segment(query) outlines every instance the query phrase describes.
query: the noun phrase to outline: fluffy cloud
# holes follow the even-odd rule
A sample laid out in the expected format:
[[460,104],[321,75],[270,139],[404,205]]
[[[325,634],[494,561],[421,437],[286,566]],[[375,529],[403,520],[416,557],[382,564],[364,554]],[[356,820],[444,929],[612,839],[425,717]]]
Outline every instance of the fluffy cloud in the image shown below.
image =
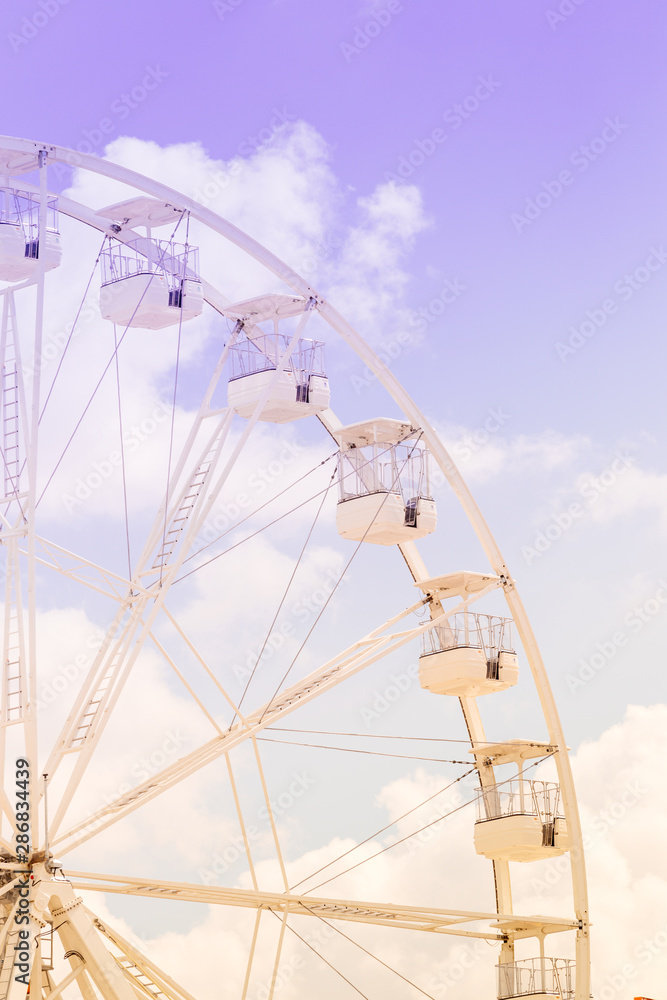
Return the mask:
[[401,264],[413,246],[417,234],[427,226],[419,190],[415,187],[386,182],[380,185],[371,196],[358,199],[360,219],[345,239],[339,256],[325,274],[329,297],[358,328],[364,337],[371,341],[390,341],[393,334],[407,325],[407,314],[398,308],[410,279]]
[[484,482],[508,473],[524,473],[537,470],[548,473],[570,465],[590,448],[591,442],[582,435],[568,436],[549,429],[537,435],[504,435],[503,428],[509,417],[501,407],[490,411],[485,425],[475,428],[447,426],[442,431],[442,436],[455,462],[459,465],[464,476],[472,482]]
[[[663,903],[667,886],[667,866],[662,862],[667,808],[664,785],[652,763],[665,751],[667,706],[631,707],[623,720],[594,740],[588,741],[572,756],[587,849],[591,903],[595,995],[604,1000],[622,992],[619,976],[638,993],[658,995],[667,970],[667,920]],[[469,807],[430,829],[314,893],[355,899],[493,909],[493,896],[488,864],[474,854],[471,842],[473,816]],[[435,996],[460,1000],[492,988],[493,948],[475,941],[459,942],[344,923],[335,926]],[[224,996],[237,996],[245,969],[242,959],[252,932],[251,914],[213,907],[193,929],[182,934],[173,931],[144,942],[143,947],[187,988],[204,998],[211,994],[208,980],[223,954],[230,965]],[[293,927],[363,991],[373,982],[382,982],[385,996],[401,998],[406,986],[318,920],[293,919]],[[516,911],[567,915],[570,911],[569,873],[564,859],[514,867]],[[340,980],[302,944],[288,933],[280,965],[285,997],[297,997],[316,988],[326,1000],[340,994]],[[443,780],[420,769],[384,786],[375,802],[389,822],[437,791]],[[344,860],[345,867],[381,849],[471,797],[470,786],[422,809]],[[335,840],[288,862],[290,883],[354,846],[354,839]],[[269,979],[279,923],[264,915],[252,995],[260,996]],[[260,886],[281,887],[275,862],[267,859],[256,866]],[[548,942],[557,955],[571,954],[567,940],[556,936]],[[534,941],[523,943],[520,955],[536,952]],[[314,886],[341,866],[308,880]],[[250,887],[249,875],[244,874],[239,884]]]
[[[99,235],[64,217],[61,221],[65,251],[60,269],[47,276],[48,306],[42,355],[36,360],[30,339],[32,328],[30,295],[19,297],[20,326],[23,332],[23,365],[30,379],[35,364],[41,369],[42,401],[50,393],[41,436],[41,480],[50,484],[41,504],[43,516],[68,523],[85,504],[90,513],[120,520],[124,503],[119,453],[121,438],[125,443],[127,499],[131,509],[147,511],[159,501],[158,483],[164,487],[172,421],[174,371],[178,347],[176,326],[163,331],[119,330],[120,414],[112,326],[101,318],[97,301],[100,276],[95,260],[101,245]],[[113,141],[105,153],[111,160],[157,179],[201,201],[272,250],[307,277],[315,276],[323,291],[356,322],[371,341],[385,339],[388,331],[405,325],[403,298],[409,280],[404,261],[425,223],[418,188],[383,184],[351,203],[332,172],[327,144],[311,126],[299,122],[276,127],[272,139],[247,158],[238,155],[227,161],[214,161],[196,142],[161,148],[154,143],[125,137]],[[199,243],[202,273],[231,300],[282,288],[279,280],[234,245],[193,222],[189,241]],[[191,389],[204,368],[212,369],[228,325],[209,309],[183,327],[180,346],[179,399],[173,418],[176,453],[193,415]],[[66,195],[95,209],[133,195],[131,188],[102,176],[76,171]],[[331,339],[329,332],[318,318],[312,325],[313,335]],[[79,309],[80,313],[64,361],[61,355]],[[171,235],[167,228],[153,232],[159,239]]]
[[[197,142],[161,148],[157,144],[130,138],[119,138],[107,147],[107,156],[113,161],[157,179],[198,200],[268,248],[306,278],[316,277],[320,287],[336,306],[364,325],[363,333],[378,337],[388,316],[399,307],[409,279],[402,263],[426,223],[417,187],[381,184],[371,193],[351,203],[331,169],[329,148],[317,130],[302,121],[276,127],[272,138],[247,158],[238,155],[226,161],[214,161]],[[280,282],[248,257],[193,222],[192,239],[201,245],[202,273],[233,300],[280,288]],[[80,173],[69,194],[84,203],[105,204],[130,196],[129,190],[117,182]]]
[[607,525],[623,517],[641,512],[657,518],[661,532],[667,531],[667,475],[633,466],[615,480],[611,488],[604,492],[593,510],[593,518],[601,524]]

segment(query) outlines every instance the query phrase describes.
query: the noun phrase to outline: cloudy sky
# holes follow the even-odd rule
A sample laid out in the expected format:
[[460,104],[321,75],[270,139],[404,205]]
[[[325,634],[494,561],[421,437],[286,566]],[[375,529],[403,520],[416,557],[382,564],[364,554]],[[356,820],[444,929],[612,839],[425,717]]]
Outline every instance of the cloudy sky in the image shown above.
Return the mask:
[[[519,584],[544,655],[573,759],[588,850],[596,996],[661,995],[667,970],[665,794],[656,770],[666,743],[665,691],[667,478],[663,392],[667,257],[664,227],[664,146],[658,126],[664,106],[663,7],[653,0],[632,5],[595,0],[431,1],[202,0],[83,6],[80,0],[27,0],[2,12],[3,133],[68,146],[136,169],[206,204],[268,247],[324,293],[386,360],[452,449]],[[312,503],[176,585],[167,604],[235,698],[240,696],[267,632],[275,638],[247,695],[252,708],[271,695],[353,552],[334,532],[335,496],[329,495],[276,624],[271,625],[317,509]],[[261,744],[271,795],[285,798],[278,825],[292,884],[352,847],[461,774],[462,766],[265,745]],[[184,327],[175,410],[176,332],[129,331],[119,355],[132,557],[136,559],[163,487],[171,436],[181,446],[229,327],[211,309]],[[238,830],[223,760],[66,856],[71,868],[250,886],[247,865],[233,856]],[[155,645],[146,646],[69,815],[76,822],[216,732],[177,684]],[[113,350],[113,330],[97,313],[99,234],[63,219],[64,263],[49,276],[43,379],[50,386],[77,309],[86,304],[54,387],[42,438],[41,475],[46,482]],[[40,502],[43,535],[127,574],[123,484],[117,465],[100,486],[81,488],[118,448],[117,382],[111,369]],[[397,736],[464,737],[458,704],[422,693],[409,671],[419,652],[415,643],[367,670],[285,725],[387,736],[383,751],[432,758],[466,758],[464,743],[400,743]],[[491,873],[470,846],[474,809],[470,808],[317,891],[334,895],[481,909],[493,906]],[[225,954],[228,997],[239,997],[252,917],[218,909],[103,898],[92,902],[198,997],[220,996],[208,979],[218,954]],[[329,485],[333,444],[313,420],[254,432],[215,510],[205,541],[231,530],[211,555],[246,537],[235,526],[247,497],[252,511],[306,473],[303,487],[267,508],[276,517]],[[43,574],[40,583],[40,717],[44,752],[55,737],[113,611],[109,603]],[[294,669],[296,678],[415,599],[398,553],[367,544],[355,558]],[[362,928],[357,940],[438,998],[493,994],[494,949],[433,944]],[[398,411],[361,362],[315,319],[311,333],[326,340],[333,409],[345,423]],[[203,276],[231,300],[278,288],[275,279],[221,240],[193,225]],[[450,491],[438,484],[439,531],[420,546],[431,573],[488,568]],[[480,706],[491,739],[545,737],[526,670],[520,686]],[[332,931],[316,947],[366,995],[419,995]],[[232,758],[255,834],[258,878],[272,890],[281,887],[252,754],[244,747]],[[356,994],[290,934],[283,955],[284,997]],[[515,903],[522,912],[569,913],[567,875],[553,865],[518,866]],[[49,179],[53,188],[97,210],[133,193],[113,181],[58,166]],[[371,841],[377,850],[436,817],[427,807]],[[162,619],[155,636],[188,673],[196,670]],[[442,811],[472,797],[475,783],[469,778],[436,802]],[[229,723],[217,689],[197,687],[215,719]],[[28,298],[19,303],[25,358],[31,363]],[[271,962],[272,930],[267,916],[261,961]],[[383,697],[399,677],[406,689],[395,704]],[[260,997],[269,971],[260,968],[250,994]],[[554,938],[552,953],[570,955],[568,942]],[[345,746],[378,746],[368,735]],[[232,426],[230,447],[244,429]]]

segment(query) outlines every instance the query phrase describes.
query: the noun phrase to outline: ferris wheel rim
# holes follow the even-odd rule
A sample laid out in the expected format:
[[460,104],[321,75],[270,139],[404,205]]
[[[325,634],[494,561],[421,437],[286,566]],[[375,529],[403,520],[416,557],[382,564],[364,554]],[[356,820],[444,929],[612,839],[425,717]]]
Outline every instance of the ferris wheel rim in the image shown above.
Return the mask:
[[[587,997],[588,940],[586,882],[582,835],[573,780],[562,728],[544,664],[518,592],[497,544],[470,491],[435,430],[392,372],[341,314],[302,277],[268,249],[207,207],[157,181],[119,165],[62,147],[35,143],[30,140],[0,137],[0,148],[12,149],[18,153],[48,153],[49,162],[62,162],[121,182],[155,197],[173,200],[180,208],[251,256],[298,294],[316,300],[318,313],[374,372],[380,383],[415,427],[420,427],[431,452],[457,497],[502,585],[506,601],[517,623],[534,678],[551,741],[560,751],[556,756],[568,824],[573,845],[570,853],[576,912],[583,925],[583,935],[578,938],[578,962],[583,974],[581,988],[577,987],[577,999]],[[86,206],[65,198],[60,198],[61,210],[66,215],[122,241],[133,239],[137,234],[130,230],[115,234]],[[228,303],[217,289],[207,283],[204,298],[215,310],[222,313]],[[461,706],[467,722],[475,717],[475,710],[462,699]],[[414,578],[419,569],[407,562]]]

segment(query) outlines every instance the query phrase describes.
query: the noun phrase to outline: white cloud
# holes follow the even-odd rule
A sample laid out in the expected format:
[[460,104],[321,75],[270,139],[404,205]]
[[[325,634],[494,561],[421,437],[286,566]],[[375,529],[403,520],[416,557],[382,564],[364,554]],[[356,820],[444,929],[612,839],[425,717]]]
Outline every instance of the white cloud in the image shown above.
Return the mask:
[[410,279],[402,264],[414,244],[416,237],[428,224],[423,211],[421,195],[417,187],[386,182],[378,186],[371,196],[358,198],[359,221],[346,236],[339,256],[325,271],[325,283],[331,300],[371,343],[390,341],[393,333],[405,329],[408,323],[407,313],[399,308]]
[[453,458],[467,480],[474,482],[486,482],[495,477],[511,473],[551,472],[570,465],[591,447],[591,441],[582,435],[567,435],[551,430],[533,435],[504,435],[498,425],[498,420],[494,420],[490,431],[484,426],[473,428],[447,425],[442,432],[442,436]]
[[643,512],[657,518],[661,533],[667,531],[667,474],[651,471],[634,466],[616,479],[611,486],[599,494],[599,499],[591,511],[593,519],[606,526],[620,518]]

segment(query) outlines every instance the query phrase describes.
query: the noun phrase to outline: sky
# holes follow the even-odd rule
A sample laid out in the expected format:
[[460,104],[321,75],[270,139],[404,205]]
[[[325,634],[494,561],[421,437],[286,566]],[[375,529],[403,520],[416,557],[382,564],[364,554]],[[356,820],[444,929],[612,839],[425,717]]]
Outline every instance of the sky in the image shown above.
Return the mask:
[[[665,687],[667,478],[663,393],[667,254],[664,227],[664,9],[656,0],[608,1],[377,0],[308,4],[300,0],[196,0],[185,9],[171,1],[84,6],[80,0],[25,0],[2,11],[3,134],[53,143],[122,163],[203,202],[268,247],[321,290],[385,360],[449,445],[516,578],[541,646],[570,747],[588,847],[596,998],[661,992],[667,968],[664,841],[665,801],[654,767],[665,747]],[[460,771],[433,763],[385,759],[277,748],[266,743],[267,780],[277,796],[304,772],[306,787],[278,820],[286,856],[299,877],[399,815]],[[315,513],[308,507],[177,585],[169,605],[239,696]],[[199,881],[237,834],[221,762],[71,854],[78,868]],[[97,488],[75,492],[117,448],[116,382],[107,377],[43,499],[43,534],[123,574],[126,570],[122,485],[117,470]],[[200,742],[202,719],[170,679],[155,647],[147,647],[80,792],[79,816],[147,769],[141,760],[176,756]],[[119,356],[127,445],[132,548],[136,556],[158,499],[172,428],[176,333],[132,332]],[[298,728],[459,739],[464,732],[457,705],[427,696],[407,672],[419,652],[415,645],[369,668],[288,723]],[[443,834],[370,863],[348,887],[353,896],[469,906],[492,904],[489,870],[472,852],[470,809],[438,827]],[[238,996],[243,925],[226,911],[109,899],[94,902],[198,996],[212,996],[206,974],[211,942],[225,942],[231,997]],[[39,596],[44,748],[55,736],[110,613],[106,601],[44,575]],[[305,473],[323,490],[333,468],[314,469],[335,450],[314,421],[262,427],[253,435],[216,510],[211,536],[234,526],[246,496],[257,506]],[[299,674],[410,603],[414,594],[397,553],[367,544],[337,590],[300,663]],[[61,367],[42,439],[43,480],[66,442],[113,346],[113,331],[91,307]],[[46,385],[50,385],[100,247],[100,237],[63,218],[63,264],[48,276]],[[330,495],[282,615],[302,637],[352,552],[334,530],[335,499]],[[364,365],[315,319],[311,333],[326,340],[333,409],[345,423],[399,412]],[[396,946],[404,970],[432,994],[457,998],[493,988],[488,958],[410,944]],[[181,445],[228,325],[208,309],[186,327],[173,425],[175,448]],[[431,573],[488,568],[451,492],[438,482],[439,530],[420,545]],[[245,257],[193,223],[203,276],[233,301],[278,286]],[[544,738],[534,693],[527,682],[480,706],[491,739]],[[53,189],[97,209],[132,194],[98,175],[56,166],[49,177]],[[554,867],[532,877],[519,865],[517,897],[528,912],[567,912],[567,879]],[[305,996],[312,983],[336,996],[340,984],[293,940],[286,947],[286,998]],[[269,694],[296,647],[292,636],[264,661],[249,698]],[[262,808],[253,761],[242,749],[236,759],[251,815]],[[334,940],[325,953],[368,985],[374,971]],[[268,881],[277,877],[270,839],[263,827],[256,848]],[[25,355],[30,358],[30,299],[18,304]],[[219,884],[249,884],[242,862],[215,876]],[[184,664],[188,658],[163,622],[157,638]],[[387,956],[392,944],[372,930],[358,938]],[[198,831],[196,848],[170,820],[176,812]],[[384,697],[398,676],[407,687],[396,706]],[[403,996],[401,983],[386,980],[386,996]],[[341,878],[327,888],[342,895],[348,884]],[[202,942],[196,967],[186,958]],[[465,958],[464,979],[450,977]]]

